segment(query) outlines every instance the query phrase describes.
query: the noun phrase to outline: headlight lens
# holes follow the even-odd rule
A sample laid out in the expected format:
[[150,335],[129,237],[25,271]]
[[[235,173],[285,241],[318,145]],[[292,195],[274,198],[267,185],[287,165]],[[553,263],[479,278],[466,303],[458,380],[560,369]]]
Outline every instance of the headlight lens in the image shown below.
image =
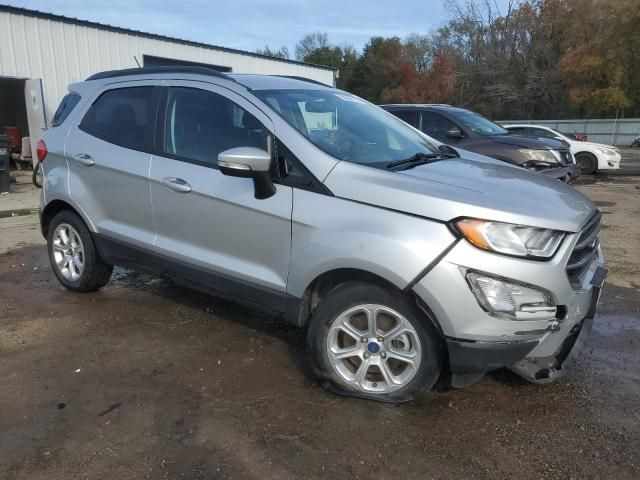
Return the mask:
[[521,149],[520,151],[527,160],[529,162],[558,163],[558,159],[551,150],[541,150]]
[[554,255],[564,236],[564,232],[542,228],[497,222],[474,219],[461,219],[455,223],[457,230],[471,243],[477,247],[486,250],[504,254],[525,257],[550,258]]
[[551,320],[555,319],[556,307],[549,293],[534,287],[491,276],[478,272],[468,272],[466,278],[479,304],[491,314],[504,315],[516,320],[540,320],[544,319]]
[[601,153],[607,155],[615,155],[616,152],[610,149],[606,148],[599,147],[595,149]]

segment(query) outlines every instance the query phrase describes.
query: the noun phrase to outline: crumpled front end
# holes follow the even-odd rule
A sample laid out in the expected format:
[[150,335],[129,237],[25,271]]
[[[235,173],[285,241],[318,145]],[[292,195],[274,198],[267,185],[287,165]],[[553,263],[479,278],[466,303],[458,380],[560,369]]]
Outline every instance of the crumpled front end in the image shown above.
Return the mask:
[[581,354],[591,333],[593,321],[606,276],[608,271],[602,267],[598,266],[590,280],[591,288],[591,296],[588,309],[584,319],[570,327],[555,333],[564,339],[558,344],[557,339],[549,338],[542,341],[523,359],[509,366],[509,368],[531,382],[536,383],[546,383],[562,377],[572,370],[577,360]]
[[[438,322],[447,344],[453,386],[467,387],[482,378],[486,372],[506,366],[532,382],[542,383],[559,378],[569,371],[579,356],[589,336],[595,311],[607,272],[603,267],[603,258],[597,237],[600,226],[600,213],[596,212],[578,233],[568,235],[555,257],[548,261],[536,261],[499,255],[479,250],[463,239],[412,288],[422,304]],[[535,301],[523,303],[522,307],[511,316],[490,310],[484,302],[474,278],[482,277],[485,285],[494,281],[496,288],[517,288],[519,296],[539,297]]]

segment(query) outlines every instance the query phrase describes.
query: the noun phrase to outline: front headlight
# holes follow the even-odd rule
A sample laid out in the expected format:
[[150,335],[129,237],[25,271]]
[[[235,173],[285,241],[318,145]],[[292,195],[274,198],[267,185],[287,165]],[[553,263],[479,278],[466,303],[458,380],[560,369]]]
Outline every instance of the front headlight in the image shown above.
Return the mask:
[[615,155],[616,152],[610,149],[601,147],[597,147],[596,149],[599,153],[607,155]]
[[533,257],[545,259],[552,258],[564,237],[564,233],[560,231],[521,225],[467,218],[455,222],[456,229],[471,243],[479,248],[498,253],[523,257]]
[[527,162],[534,162],[555,163],[559,162],[558,158],[554,155],[553,151],[549,150],[540,150],[523,149],[519,150],[527,160]]

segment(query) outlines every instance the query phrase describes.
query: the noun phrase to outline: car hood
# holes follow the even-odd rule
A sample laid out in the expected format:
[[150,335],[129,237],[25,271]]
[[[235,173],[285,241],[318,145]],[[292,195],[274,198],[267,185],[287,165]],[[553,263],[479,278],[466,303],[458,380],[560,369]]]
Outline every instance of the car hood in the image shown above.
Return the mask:
[[459,217],[471,217],[540,227],[572,232],[578,231],[596,208],[593,202],[572,187],[552,178],[481,156],[473,158],[461,158],[442,160],[403,171],[390,171],[344,162],[338,163],[325,180],[325,185],[338,197],[446,222]]
[[509,134],[505,135],[497,135],[486,137],[492,141],[497,143],[535,150],[550,150],[567,149],[569,145],[565,142],[551,139],[534,138],[521,136],[514,134]]

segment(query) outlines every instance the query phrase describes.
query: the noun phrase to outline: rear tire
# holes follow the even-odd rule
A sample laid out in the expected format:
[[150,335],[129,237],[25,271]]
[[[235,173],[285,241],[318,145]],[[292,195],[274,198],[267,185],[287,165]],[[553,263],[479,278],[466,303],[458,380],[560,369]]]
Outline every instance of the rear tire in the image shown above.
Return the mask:
[[420,393],[430,390],[439,376],[443,359],[442,341],[433,324],[411,299],[398,292],[372,284],[348,282],[331,290],[312,314],[307,334],[307,347],[314,372],[324,387],[338,394],[387,402],[403,402],[414,400]]
[[582,175],[590,175],[595,173],[597,168],[597,159],[592,153],[582,152],[575,155],[576,160],[580,166]]
[[91,234],[82,219],[75,212],[64,210],[54,216],[49,225],[47,238],[49,258],[53,270],[60,283],[68,289],[77,292],[89,292],[97,290],[107,284],[111,276],[113,267],[103,262],[98,253]]

